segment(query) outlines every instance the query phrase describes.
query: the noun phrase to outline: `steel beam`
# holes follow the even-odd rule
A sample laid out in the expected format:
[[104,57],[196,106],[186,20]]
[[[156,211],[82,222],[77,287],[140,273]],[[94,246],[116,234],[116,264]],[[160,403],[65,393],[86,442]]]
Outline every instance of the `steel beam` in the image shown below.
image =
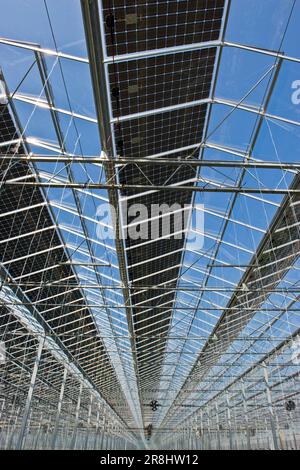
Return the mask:
[[[155,165],[159,166],[164,165],[178,167],[188,165],[192,167],[227,168],[265,169],[284,170],[289,170],[300,171],[300,162],[285,162],[267,161],[255,160],[254,156],[251,161],[207,160],[197,160],[188,157],[184,159],[167,159],[159,157],[155,158],[149,156],[146,158],[117,158],[111,162],[116,167],[128,164],[147,165]],[[76,155],[72,156],[63,154],[59,155],[28,154],[28,156],[19,154],[21,155],[1,156],[1,160],[7,160],[11,162],[18,161],[41,163],[67,163],[71,164],[75,163],[96,164],[103,165],[108,164],[108,159],[104,157],[99,157],[91,155],[81,156]],[[227,153],[235,154],[233,149]],[[213,146],[205,145],[206,148],[213,148]],[[217,147],[218,150],[222,151],[222,147]],[[199,149],[201,148],[201,144],[199,144]]]
[[89,63],[87,58],[81,57],[76,56],[57,51],[52,49],[44,48],[34,43],[4,38],[0,38],[0,44],[11,46],[19,48],[28,50],[34,52],[38,52],[42,54],[56,57],[60,58],[79,62],[88,64]]
[[2,183],[2,186],[14,187],[12,186],[31,187],[58,188],[64,189],[68,188],[73,189],[95,189],[120,190],[129,189],[138,192],[142,190],[165,191],[174,191],[210,193],[226,193],[249,194],[266,194],[275,195],[273,194],[284,195],[286,194],[291,196],[296,194],[300,194],[300,189],[288,188],[284,189],[268,188],[253,188],[231,187],[227,186],[221,187],[194,186],[170,185],[166,186],[160,185],[141,185],[127,184],[89,183],[74,183],[70,182],[60,183],[56,182],[24,181],[16,181],[8,180]]

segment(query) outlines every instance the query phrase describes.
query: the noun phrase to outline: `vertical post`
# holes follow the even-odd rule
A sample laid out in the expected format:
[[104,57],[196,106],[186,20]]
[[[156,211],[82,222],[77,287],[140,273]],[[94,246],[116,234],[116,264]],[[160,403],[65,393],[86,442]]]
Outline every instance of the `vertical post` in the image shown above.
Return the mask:
[[98,403],[96,419],[95,435],[94,442],[94,451],[97,448],[98,436],[100,424],[100,403]]
[[[1,448],[5,447],[5,443],[4,445],[6,439],[5,439],[7,434],[9,430],[9,425],[7,428],[7,432],[4,437],[4,429],[3,431],[3,435],[0,429],[0,434],[1,440],[2,442],[2,435],[3,437],[3,445],[1,441]],[[2,405],[0,415],[0,422],[1,420],[3,411],[5,407],[5,399],[1,399],[2,403]],[[1,365],[1,360],[0,363]]]
[[187,450],[191,450],[192,446],[192,427],[191,422],[187,425],[189,426],[188,430],[187,439],[188,437],[187,444]]
[[211,434],[210,417],[210,411],[207,407],[207,425],[208,441],[208,450],[211,450]]
[[91,420],[92,407],[93,401],[93,396],[91,393],[90,397],[90,401],[88,411],[87,428],[86,438],[85,441],[85,449],[87,450],[89,434],[89,432]]
[[105,429],[106,427],[106,417],[104,412],[103,421],[103,428],[102,432],[101,439],[100,449],[103,450],[104,448],[104,438],[105,440],[105,445],[106,443]]
[[51,446],[52,449],[55,449],[56,442],[58,431],[60,416],[61,415],[62,403],[64,395],[65,386],[67,377],[67,368],[65,367],[64,369],[62,381],[59,398],[54,428],[52,437]]
[[221,443],[220,428],[219,411],[218,407],[218,403],[216,401],[215,405],[216,417],[217,435],[217,442],[218,450],[221,450]]
[[82,391],[83,387],[81,383],[80,386],[78,398],[76,407],[75,420],[74,426],[74,430],[71,443],[71,449],[74,449],[76,444],[77,430],[79,415],[81,400]]
[[294,450],[298,450],[298,446],[297,442],[296,433],[297,432],[293,431],[293,437],[295,448]]
[[259,430],[259,428],[257,420],[255,420],[256,424],[256,428],[255,433],[256,431],[256,436],[257,450],[261,449],[260,448]]
[[104,436],[104,440],[105,438],[104,442],[105,442],[104,446],[105,450],[110,450],[110,432],[109,428],[107,428],[105,433]]
[[34,450],[38,449],[38,445],[40,445],[40,448],[42,448],[41,444],[40,435],[41,431],[41,427],[43,420],[43,412],[40,413],[40,418],[37,429],[35,439]]
[[267,366],[265,362],[263,364],[264,379],[266,392],[268,407],[269,408],[270,420],[271,428],[273,440],[274,450],[279,450],[276,430],[275,417],[273,408],[271,391],[269,381],[269,376]]
[[30,408],[30,410],[29,414],[26,428],[23,441],[25,443],[27,440],[28,438],[28,442],[29,444],[28,449],[31,449],[31,439],[30,432],[32,416],[32,408]]
[[9,437],[7,443],[6,449],[10,450],[13,449],[15,431],[17,427],[18,420],[20,411],[20,406],[16,407],[15,406],[16,412],[15,417],[11,432]]
[[32,372],[28,393],[25,405],[21,426],[16,448],[20,450],[23,448],[25,435],[26,435],[27,426],[31,408],[32,399],[38,370],[45,341],[45,336],[40,338],[38,346],[37,351],[36,357]]
[[48,441],[49,437],[52,437],[51,430],[51,409],[52,407],[50,403],[49,402],[48,410],[49,410],[47,414],[47,410],[45,413],[47,422],[46,433],[45,432],[44,447],[42,448],[46,449],[48,446]]
[[198,441],[197,440],[197,415],[194,420],[193,438],[193,449],[196,450],[197,450]]
[[201,438],[201,450],[204,450],[204,437],[203,420],[203,412],[201,409],[200,414],[200,422]]
[[229,430],[229,440],[230,450],[233,450],[232,430],[231,414],[231,410],[230,405],[229,395],[228,391],[226,391],[226,395],[227,411],[227,415]]
[[246,424],[247,445],[247,450],[251,450],[251,441],[250,436],[249,421],[248,412],[247,399],[245,385],[243,378],[241,381],[242,394],[243,404],[244,416]]

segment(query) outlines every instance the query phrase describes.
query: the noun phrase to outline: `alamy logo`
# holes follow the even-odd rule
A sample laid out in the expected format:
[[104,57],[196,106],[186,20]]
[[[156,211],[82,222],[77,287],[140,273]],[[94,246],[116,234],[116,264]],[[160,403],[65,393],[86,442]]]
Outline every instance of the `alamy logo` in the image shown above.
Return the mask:
[[292,93],[291,100],[293,104],[298,105],[300,104],[300,80],[295,80],[292,84],[291,86],[295,91]]
[[295,341],[293,343],[291,347],[293,351],[291,359],[294,365],[299,365],[300,363],[300,337],[297,337]]
[[188,247],[198,248],[202,248],[204,237],[204,206],[201,204],[192,206],[189,204],[183,204],[175,203],[171,205],[165,204],[134,204],[128,205],[127,201],[122,201],[118,214],[113,206],[107,203],[98,206],[96,214],[98,223],[96,230],[98,238],[102,240],[114,239],[117,232],[119,239],[125,239],[147,241],[161,239],[185,239]]
[[3,341],[0,341],[0,365],[3,364],[5,364],[6,360],[6,349],[5,345]]
[[4,83],[3,80],[0,79],[0,104],[7,104],[7,99],[6,88]]

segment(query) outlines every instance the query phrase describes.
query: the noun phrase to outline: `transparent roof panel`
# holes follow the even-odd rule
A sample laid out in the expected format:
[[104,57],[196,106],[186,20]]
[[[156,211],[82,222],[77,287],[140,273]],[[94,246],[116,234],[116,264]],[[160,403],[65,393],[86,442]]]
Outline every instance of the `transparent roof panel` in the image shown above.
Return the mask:
[[[264,387],[270,382],[278,426],[285,429],[288,419],[286,403],[289,398],[299,404],[299,388],[295,378],[299,371],[299,361],[293,361],[293,346],[299,332],[299,136],[299,49],[298,32],[300,4],[292,0],[204,1],[139,1],[13,0],[3,2],[4,17],[13,21],[2,21],[0,37],[1,103],[1,177],[3,181],[0,242],[3,321],[0,325],[0,341],[17,341],[8,337],[10,330],[24,328],[27,336],[21,348],[30,367],[39,343],[32,339],[37,327],[47,329],[47,350],[56,361],[51,380],[47,366],[47,353],[43,352],[39,377],[54,381],[49,401],[54,404],[67,357],[77,373],[66,381],[67,392],[78,400],[80,376],[85,384],[81,403],[90,403],[88,393],[98,392],[97,399],[105,408],[110,430],[115,426],[143,447],[150,429],[154,445],[173,445],[164,429],[184,432],[188,428],[202,429],[212,423],[220,433],[228,430],[228,409],[238,431],[245,425],[245,400],[249,405],[247,425],[261,433],[269,419]],[[159,231],[151,238],[131,237],[132,233],[149,227],[154,219],[160,229],[168,215],[150,211],[159,204],[170,205],[171,222],[167,236]],[[48,398],[41,383],[34,396],[34,417],[39,415],[38,395]],[[17,375],[26,390],[26,377],[13,362],[6,367]],[[182,212],[187,214],[189,223],[183,227],[175,224]],[[295,413],[291,419],[299,432],[300,415]],[[147,213],[132,211],[132,204],[141,204]],[[159,404],[157,411],[151,408],[153,401]],[[298,390],[289,397],[289,388]]]

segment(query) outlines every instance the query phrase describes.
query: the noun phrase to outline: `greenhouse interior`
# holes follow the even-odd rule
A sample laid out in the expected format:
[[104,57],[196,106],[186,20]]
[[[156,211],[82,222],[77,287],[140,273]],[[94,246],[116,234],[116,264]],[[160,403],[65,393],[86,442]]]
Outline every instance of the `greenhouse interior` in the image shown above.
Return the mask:
[[299,38],[300,0],[28,0],[2,0],[0,35],[0,385],[0,450],[106,450],[117,451],[152,450],[300,450],[300,45]]

